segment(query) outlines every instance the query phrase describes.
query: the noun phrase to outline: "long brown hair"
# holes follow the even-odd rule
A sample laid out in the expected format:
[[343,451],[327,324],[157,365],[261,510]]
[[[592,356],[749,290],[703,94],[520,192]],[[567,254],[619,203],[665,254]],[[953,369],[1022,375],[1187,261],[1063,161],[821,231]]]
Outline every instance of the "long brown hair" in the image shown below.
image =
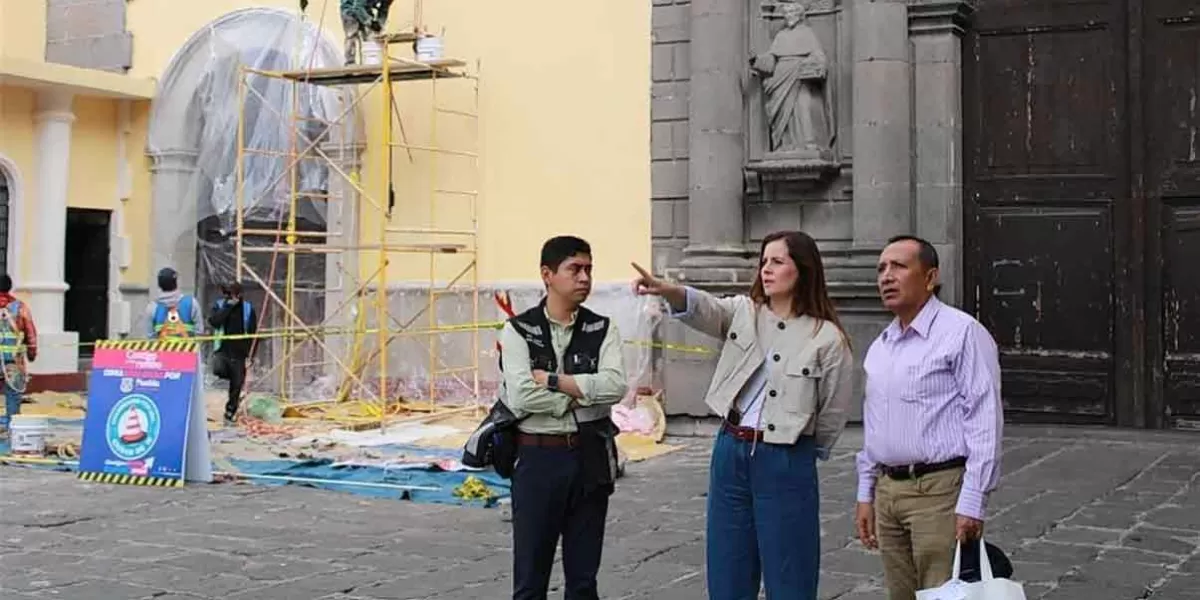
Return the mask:
[[775,241],[783,240],[787,248],[790,257],[797,267],[798,275],[793,291],[793,313],[798,316],[805,315],[818,319],[832,322],[838,330],[844,342],[850,348],[850,340],[841,323],[833,303],[828,294],[822,259],[815,240],[806,233],[799,231],[778,231],[764,237],[760,249],[759,268],[749,295],[758,307],[767,305],[769,300],[766,296],[762,281],[762,256],[767,245]]

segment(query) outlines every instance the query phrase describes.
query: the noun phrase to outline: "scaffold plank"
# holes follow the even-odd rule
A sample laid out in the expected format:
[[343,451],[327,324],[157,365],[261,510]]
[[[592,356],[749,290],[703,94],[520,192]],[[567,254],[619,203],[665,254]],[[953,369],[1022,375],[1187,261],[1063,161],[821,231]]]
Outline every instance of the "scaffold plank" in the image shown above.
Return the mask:
[[[339,67],[319,68],[279,72],[276,75],[282,78],[312,84],[329,86],[370,83],[383,78],[383,64],[374,65],[351,65]],[[394,81],[409,81],[461,77],[462,74],[450,69],[464,67],[466,63],[460,59],[448,58],[441,58],[420,63],[392,60],[389,69],[390,78]]]

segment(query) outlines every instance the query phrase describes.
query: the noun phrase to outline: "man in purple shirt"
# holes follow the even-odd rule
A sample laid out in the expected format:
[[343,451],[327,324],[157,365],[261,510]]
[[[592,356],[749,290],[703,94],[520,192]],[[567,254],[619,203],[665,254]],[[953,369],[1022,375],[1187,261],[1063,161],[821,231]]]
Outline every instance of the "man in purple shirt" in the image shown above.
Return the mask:
[[884,248],[877,266],[877,282],[884,305],[896,317],[870,346],[865,359],[864,444],[856,459],[858,475],[856,521],[859,538],[866,547],[881,549],[889,600],[914,600],[916,590],[940,586],[950,578],[956,540],[977,540],[982,536],[987,496],[998,483],[1003,419],[997,346],[988,331],[974,318],[938,300],[938,255],[932,244],[913,236],[896,236]]

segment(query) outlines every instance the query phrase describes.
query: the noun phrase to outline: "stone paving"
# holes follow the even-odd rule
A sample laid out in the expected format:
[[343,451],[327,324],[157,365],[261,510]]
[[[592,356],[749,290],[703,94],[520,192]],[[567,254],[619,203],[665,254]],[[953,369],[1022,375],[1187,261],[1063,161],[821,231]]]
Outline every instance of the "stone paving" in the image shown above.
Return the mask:
[[[0,599],[212,599],[500,599],[508,597],[509,536],[499,511],[387,501],[289,486],[281,488],[229,484],[165,490],[82,483],[68,474],[0,467]],[[988,538],[1007,550],[1031,600],[1200,599],[1200,438],[1188,434],[1009,426],[1002,487],[992,496]],[[603,598],[704,599],[703,532],[708,439],[686,439],[687,450],[631,466],[613,502],[601,587]],[[852,535],[853,451],[861,440],[857,431],[848,431],[841,451],[822,468],[823,569],[822,598],[848,600],[882,598],[878,557],[863,550]]]

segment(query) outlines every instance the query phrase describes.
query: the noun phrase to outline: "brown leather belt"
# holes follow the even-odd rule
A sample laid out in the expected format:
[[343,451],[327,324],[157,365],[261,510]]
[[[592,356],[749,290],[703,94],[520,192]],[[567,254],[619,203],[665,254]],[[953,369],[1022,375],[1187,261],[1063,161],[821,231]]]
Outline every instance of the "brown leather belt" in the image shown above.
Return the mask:
[[573,433],[571,434],[531,434],[522,432],[518,434],[517,439],[519,445],[526,446],[559,447],[573,448],[577,446],[578,442],[578,435]]
[[728,420],[723,421],[723,429],[738,440],[749,442],[762,442],[762,431],[753,428],[737,426]]
[[886,465],[879,465],[880,472],[894,480],[900,480],[915,479],[927,474],[966,466],[966,457],[958,457],[946,461],[935,463],[920,463],[909,465],[890,466]]

